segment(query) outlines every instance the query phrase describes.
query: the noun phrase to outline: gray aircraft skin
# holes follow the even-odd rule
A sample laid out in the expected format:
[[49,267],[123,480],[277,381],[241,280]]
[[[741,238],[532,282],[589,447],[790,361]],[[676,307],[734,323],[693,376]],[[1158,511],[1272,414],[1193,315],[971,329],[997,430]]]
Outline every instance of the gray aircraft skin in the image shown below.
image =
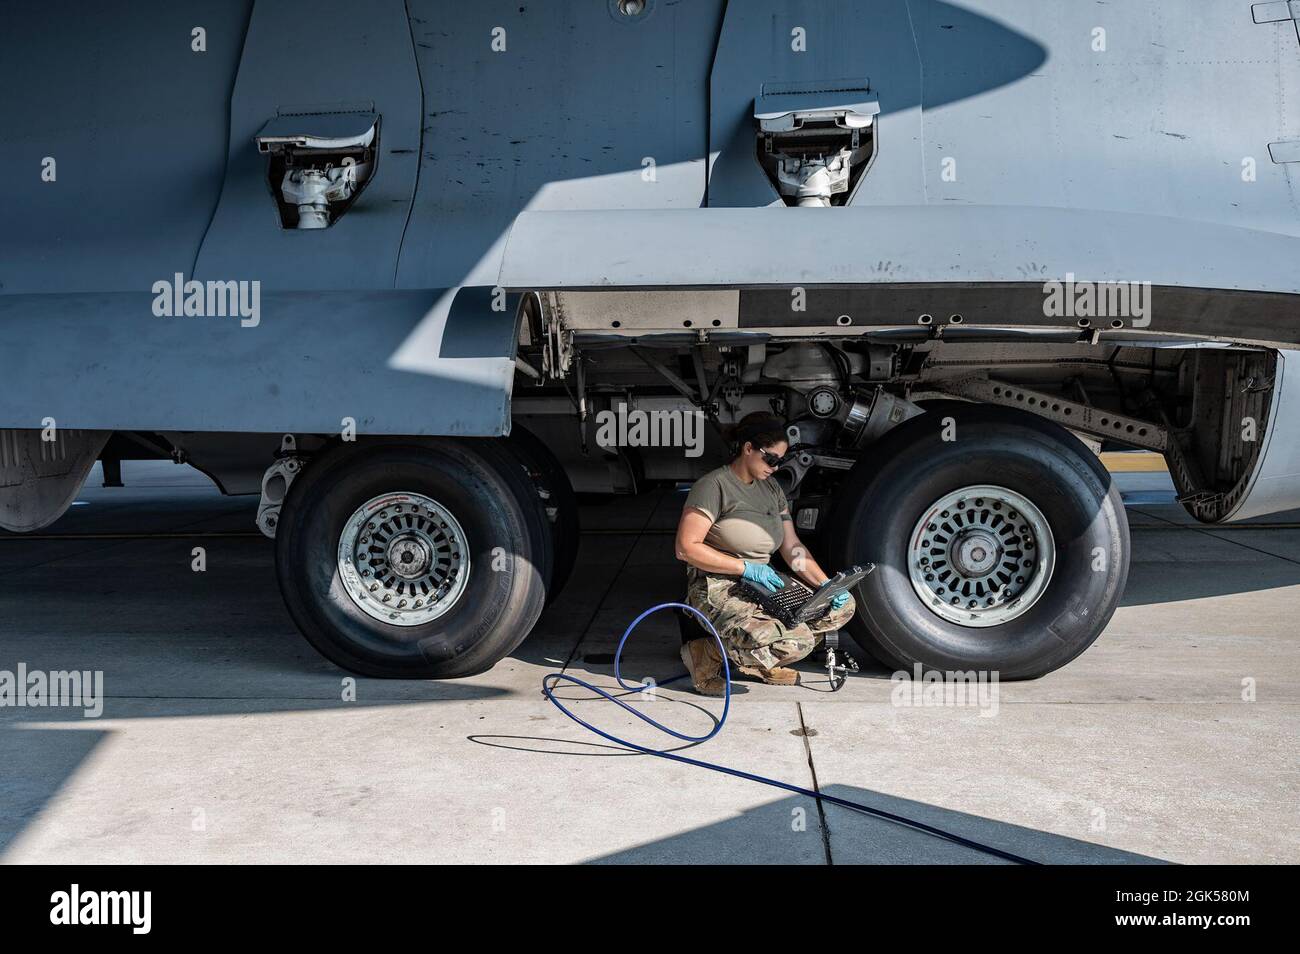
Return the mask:
[[[839,562],[880,564],[859,590],[855,638],[888,664],[1000,669],[1005,679],[1042,675],[1086,649],[1110,617],[1127,576],[1127,527],[1118,497],[1093,454],[1104,442],[1163,453],[1188,512],[1214,523],[1300,507],[1300,32],[1300,4],[1242,0],[1135,0],[1117,5],[1045,0],[475,0],[136,2],[128,5],[0,1],[0,86],[9,170],[0,189],[0,528],[22,532],[49,525],[68,508],[96,460],[170,456],[202,469],[227,493],[261,494],[258,526],[277,543],[277,571],[292,615],[311,643],[340,665],[377,676],[455,676],[483,670],[518,645],[571,569],[576,530],[571,491],[632,492],[658,480],[690,480],[722,460],[724,440],[710,426],[699,455],[674,447],[596,445],[596,419],[618,407],[727,425],[753,409],[774,409],[789,421],[795,452],[779,472],[800,528]],[[983,515],[941,525],[965,487]],[[347,555],[375,516],[376,563]],[[395,501],[432,523],[383,530]],[[494,546],[513,555],[508,572],[486,574]]]

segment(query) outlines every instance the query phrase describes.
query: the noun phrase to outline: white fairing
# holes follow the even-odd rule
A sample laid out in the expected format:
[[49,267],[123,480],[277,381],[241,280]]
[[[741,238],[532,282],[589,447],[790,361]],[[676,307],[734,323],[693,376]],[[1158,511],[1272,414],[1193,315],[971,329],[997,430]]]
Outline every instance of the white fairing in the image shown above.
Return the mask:
[[1300,508],[1300,390],[1300,351],[1279,351],[1268,426],[1260,459],[1251,477],[1249,486],[1235,510],[1227,517],[1225,523]]

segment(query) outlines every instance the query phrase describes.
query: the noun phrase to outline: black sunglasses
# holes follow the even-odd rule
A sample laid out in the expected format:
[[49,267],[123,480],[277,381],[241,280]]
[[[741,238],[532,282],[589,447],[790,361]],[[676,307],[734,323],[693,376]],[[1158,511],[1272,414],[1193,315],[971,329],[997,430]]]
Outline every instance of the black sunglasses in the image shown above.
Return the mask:
[[761,458],[766,465],[772,468],[777,468],[788,458],[788,454],[783,456],[770,452],[764,451],[760,451]]

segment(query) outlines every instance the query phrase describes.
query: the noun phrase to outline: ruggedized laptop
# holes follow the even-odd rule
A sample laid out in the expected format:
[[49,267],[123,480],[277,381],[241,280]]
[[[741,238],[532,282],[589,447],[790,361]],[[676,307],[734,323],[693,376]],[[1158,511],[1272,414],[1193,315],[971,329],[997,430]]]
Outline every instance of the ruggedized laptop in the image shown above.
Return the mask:
[[773,618],[790,627],[818,618],[826,612],[832,600],[841,593],[848,591],[875,569],[875,563],[864,566],[855,566],[834,575],[822,586],[813,590],[795,577],[778,571],[785,585],[780,591],[773,592],[744,580],[737,581],[732,592],[756,603]]

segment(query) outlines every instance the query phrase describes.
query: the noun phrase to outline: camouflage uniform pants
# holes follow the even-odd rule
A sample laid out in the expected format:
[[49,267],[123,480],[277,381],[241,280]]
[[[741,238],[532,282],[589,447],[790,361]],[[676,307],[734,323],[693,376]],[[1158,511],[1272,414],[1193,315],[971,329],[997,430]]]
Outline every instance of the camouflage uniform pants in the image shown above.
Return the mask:
[[856,612],[853,597],[839,609],[832,609],[819,618],[790,628],[765,613],[757,603],[731,594],[737,578],[708,574],[689,566],[686,602],[709,618],[718,632],[733,664],[767,670],[803,659],[815,649],[824,633],[842,628]]

